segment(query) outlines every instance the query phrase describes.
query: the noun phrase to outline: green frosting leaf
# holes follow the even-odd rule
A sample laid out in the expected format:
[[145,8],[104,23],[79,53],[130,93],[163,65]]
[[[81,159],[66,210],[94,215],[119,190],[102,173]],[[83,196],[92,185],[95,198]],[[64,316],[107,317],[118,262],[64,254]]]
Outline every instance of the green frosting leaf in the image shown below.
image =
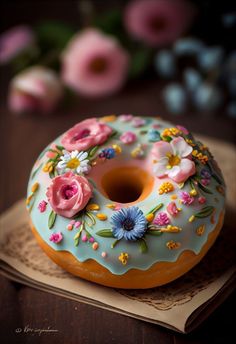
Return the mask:
[[102,237],[109,237],[114,238],[113,234],[111,229],[103,229],[97,232],[96,233],[96,234]]
[[215,208],[212,206],[207,206],[203,208],[202,207],[201,211],[193,215],[197,218],[204,218],[210,216],[213,212]]
[[152,213],[155,214],[156,212],[157,211],[163,207],[163,203],[160,203],[147,213],[147,215]]
[[164,233],[159,230],[150,230],[150,229],[146,231],[146,234],[149,234],[155,236],[160,236]]
[[52,227],[53,227],[56,220],[57,214],[52,210],[49,216],[48,221],[48,226],[50,230]]
[[142,253],[146,253],[148,250],[147,244],[145,240],[143,239],[139,239],[138,242],[140,250]]
[[95,146],[89,150],[88,154],[90,158],[94,156],[97,151],[99,147],[100,146]]
[[42,162],[38,167],[38,168],[35,169],[32,174],[31,179],[33,179],[39,170],[42,168],[43,164]]
[[203,185],[199,182],[198,183],[198,187],[204,192],[210,194],[212,194],[212,191]]

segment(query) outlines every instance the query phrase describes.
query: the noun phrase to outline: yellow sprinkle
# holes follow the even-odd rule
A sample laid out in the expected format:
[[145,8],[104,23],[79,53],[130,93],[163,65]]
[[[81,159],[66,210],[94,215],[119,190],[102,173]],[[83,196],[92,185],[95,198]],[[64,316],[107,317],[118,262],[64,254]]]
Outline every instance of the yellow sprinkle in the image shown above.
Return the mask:
[[163,228],[160,229],[161,232],[165,232],[176,233],[180,232],[182,229],[182,228],[176,226],[168,225],[167,227]]
[[112,122],[116,121],[117,116],[114,114],[106,116],[105,116],[100,119],[102,122]]
[[197,194],[197,193],[196,189],[192,189],[190,192],[191,197],[192,196],[196,196]]
[[117,144],[113,144],[112,147],[118,155],[119,154],[122,152],[122,148],[118,145]]
[[94,242],[92,246],[93,250],[97,250],[99,246],[100,245],[96,242]]
[[108,220],[107,219],[107,215],[102,213],[98,213],[97,215],[96,213],[97,218],[102,221]]
[[181,190],[184,186],[184,183],[179,183],[178,185]]
[[205,231],[205,225],[204,224],[200,226],[196,229],[196,234],[199,236],[203,235]]
[[50,166],[48,170],[49,174],[50,173],[52,172],[54,167],[52,166]]
[[173,249],[177,249],[182,245],[178,242],[176,242],[172,240],[168,241],[166,244],[167,248],[171,250]]
[[37,191],[39,187],[39,183],[37,181],[36,184],[35,182],[31,188],[31,190],[33,193]]
[[178,199],[177,198],[177,195],[175,194],[173,195],[171,195],[171,199],[174,200]]
[[128,253],[124,253],[122,252],[118,258],[124,266],[125,264],[126,266],[129,257]]
[[154,217],[154,214],[152,213],[150,213],[145,216],[146,219],[149,223],[153,221]]
[[32,194],[29,196],[28,197],[26,200],[26,205],[30,205],[29,204],[33,196],[33,194]]
[[115,209],[116,205],[117,204],[106,204],[106,207],[110,209]]
[[98,204],[92,203],[94,204],[89,204],[86,206],[86,210],[89,211],[95,211],[100,209],[100,206]]
[[74,237],[74,240],[78,239],[80,237],[81,233],[81,231],[78,231]]
[[195,220],[195,216],[193,215],[191,216],[190,217],[188,221],[190,222],[190,223],[194,221]]

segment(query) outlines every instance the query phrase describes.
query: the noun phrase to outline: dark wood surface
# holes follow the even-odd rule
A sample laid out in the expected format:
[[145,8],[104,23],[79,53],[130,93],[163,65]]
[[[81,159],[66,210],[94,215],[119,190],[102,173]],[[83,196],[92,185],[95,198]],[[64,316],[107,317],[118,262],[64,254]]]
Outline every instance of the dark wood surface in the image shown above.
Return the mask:
[[[231,295],[199,328],[189,335],[182,335],[152,324],[147,323],[77,302],[72,301],[36,290],[10,281],[0,276],[0,343],[7,343],[101,343],[145,343],[149,344],[154,343],[233,343],[235,327],[236,294]],[[1,79],[1,130],[0,134],[1,142],[1,201],[0,208],[2,212],[20,198],[24,197],[28,178],[32,165],[37,156],[44,147],[58,135],[75,123],[88,116],[99,114],[126,113],[160,115],[173,121],[187,126],[190,130],[231,142],[235,142],[235,121],[226,118],[223,112],[218,114],[213,118],[208,114],[190,112],[181,116],[175,117],[168,115],[160,101],[160,81],[146,81],[128,85],[122,92],[110,98],[97,100],[79,99],[68,109],[63,109],[49,116],[36,115],[18,116],[9,113],[4,104],[8,74],[2,72]],[[32,333],[30,329],[47,329],[48,327],[59,331],[55,333],[44,333],[40,335]],[[16,333],[18,328],[23,329],[23,333]]]
[[[182,335],[158,326],[56,296],[12,282],[0,275],[0,343],[67,343],[100,344],[123,343],[147,344],[222,343],[235,343],[235,323],[236,293],[232,294],[198,329],[188,335]],[[177,123],[185,125],[192,131],[218,138],[230,142],[236,142],[235,127],[235,121],[226,117],[223,109],[213,116],[207,113],[199,113],[193,110],[180,116],[169,116],[160,101],[161,82],[157,80],[151,81],[147,80],[128,84],[120,93],[109,98],[97,100],[79,99],[72,106],[60,110],[49,116],[36,115],[18,116],[9,113],[5,105],[9,75],[8,70],[0,70],[0,104],[1,108],[0,119],[1,164],[0,173],[1,190],[0,205],[1,213],[19,199],[25,196],[27,183],[31,167],[41,150],[52,140],[75,123],[89,116],[116,113],[128,113],[154,115],[158,115]],[[31,22],[44,16],[50,6],[48,2],[30,2],[26,1],[18,3],[12,1],[2,7],[2,26],[6,27],[24,20]],[[60,13],[59,18],[68,18],[73,16],[73,21],[77,21],[77,15],[73,12],[69,13],[65,1],[57,1],[55,12]],[[35,329],[47,330],[48,328],[57,330],[57,333],[44,333],[40,335],[31,331]],[[30,13],[30,7],[33,3],[37,6]],[[47,8],[43,14],[41,3]],[[22,333],[16,333],[20,327]],[[54,11],[49,14],[53,15]]]

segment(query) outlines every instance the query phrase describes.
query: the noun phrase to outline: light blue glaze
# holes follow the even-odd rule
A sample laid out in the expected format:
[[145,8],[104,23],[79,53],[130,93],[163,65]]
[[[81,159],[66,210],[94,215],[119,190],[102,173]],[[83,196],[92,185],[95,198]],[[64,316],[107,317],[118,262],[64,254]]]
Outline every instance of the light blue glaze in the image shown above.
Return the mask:
[[[81,262],[91,259],[96,261],[114,274],[121,275],[133,268],[142,270],[146,270],[156,262],[175,262],[183,251],[190,250],[198,254],[207,240],[208,234],[214,230],[215,226],[219,219],[219,215],[224,207],[224,196],[215,189],[219,184],[212,178],[211,183],[208,187],[214,194],[204,194],[207,200],[206,205],[201,205],[195,200],[194,205],[189,206],[181,205],[176,200],[176,204],[183,209],[176,218],[171,217],[171,224],[182,228],[182,231],[178,233],[164,233],[158,237],[147,235],[145,237],[147,243],[148,249],[147,253],[141,253],[137,242],[129,242],[125,240],[120,241],[115,248],[111,249],[111,244],[115,240],[112,238],[104,238],[94,234],[98,231],[105,228],[111,228],[109,221],[114,211],[106,207],[106,203],[113,203],[105,197],[101,193],[97,188],[94,188],[94,195],[89,203],[96,203],[100,205],[99,213],[105,213],[109,218],[105,221],[101,221],[97,220],[94,227],[89,228],[90,232],[99,244],[99,248],[93,251],[91,243],[81,241],[77,247],[74,244],[74,237],[77,231],[75,227],[71,232],[66,228],[71,220],[58,215],[54,227],[50,230],[48,227],[48,218],[51,211],[50,203],[44,213],[40,213],[38,206],[39,202],[47,199],[45,195],[47,188],[51,182],[50,176],[40,169],[33,178],[30,178],[28,186],[28,197],[31,193],[31,187],[36,181],[40,185],[38,190],[35,194],[35,201],[30,214],[34,226],[43,240],[52,248],[57,251],[68,251],[77,259]],[[164,128],[173,127],[173,124],[154,118],[147,118],[147,125],[140,128],[136,128],[132,127],[131,122],[126,123],[122,122],[118,119],[114,122],[106,123],[120,133],[129,130],[135,132],[138,136],[138,143],[142,143],[147,144],[146,155],[142,162],[143,168],[147,169],[151,172],[147,162],[150,157],[149,153],[153,143],[148,141],[148,134],[141,135],[140,131],[151,129],[153,124],[161,125],[159,131],[162,132]],[[165,181],[170,180],[166,178],[159,179],[155,178],[153,190],[149,196],[143,201],[136,204],[145,214],[158,204],[163,202],[164,206],[160,211],[166,211],[166,206],[172,201],[169,197],[182,191],[190,191],[190,186],[187,182],[184,187],[180,190],[178,185],[172,181],[175,187],[174,191],[170,193],[162,195],[158,195],[158,186]],[[101,148],[108,147],[115,143],[120,145],[123,150],[120,156],[111,160],[107,160],[104,164],[104,171],[108,171],[116,161],[123,161],[123,165],[132,165],[139,164],[139,160],[130,157],[130,152],[137,146],[137,142],[130,145],[125,145],[120,142],[119,137],[111,139],[101,146]],[[188,220],[191,215],[197,212],[203,207],[208,205],[215,206],[215,224],[210,223],[210,217],[200,219],[196,219],[191,224]],[[53,232],[62,232],[63,236],[63,240],[58,244],[53,243],[48,239]],[[121,252],[126,252],[130,255],[126,265],[122,265],[118,258]],[[181,243],[180,248],[171,250],[166,247],[166,243],[171,240]],[[43,154],[33,167],[31,175],[42,162],[44,165],[48,158]],[[201,237],[196,234],[196,229],[203,224],[207,225],[205,231]],[[107,251],[107,257],[103,258],[100,254]],[[54,141],[56,144],[60,144],[60,137]]]

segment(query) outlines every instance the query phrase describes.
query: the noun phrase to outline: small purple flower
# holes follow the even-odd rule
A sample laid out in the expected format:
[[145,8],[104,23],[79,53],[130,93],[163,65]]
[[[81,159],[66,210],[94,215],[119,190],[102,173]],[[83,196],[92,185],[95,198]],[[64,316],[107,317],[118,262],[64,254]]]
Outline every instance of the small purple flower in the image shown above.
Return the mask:
[[41,213],[45,212],[46,210],[47,202],[44,200],[42,201],[38,204],[38,208]]
[[188,206],[192,204],[194,201],[194,197],[193,197],[187,192],[184,191],[180,193],[180,197],[181,201],[183,204]]
[[164,212],[160,212],[160,214],[159,212],[153,222],[155,224],[161,226],[167,225],[171,222],[170,221],[167,214]]
[[56,232],[58,233],[52,233],[49,239],[51,241],[56,244],[60,243],[63,239],[63,234],[60,232]]
[[111,159],[115,157],[115,152],[114,148],[106,148],[102,150],[99,155],[99,158]]
[[206,169],[205,168],[201,170],[200,174],[203,179],[210,179],[211,177],[211,176],[210,172]]

